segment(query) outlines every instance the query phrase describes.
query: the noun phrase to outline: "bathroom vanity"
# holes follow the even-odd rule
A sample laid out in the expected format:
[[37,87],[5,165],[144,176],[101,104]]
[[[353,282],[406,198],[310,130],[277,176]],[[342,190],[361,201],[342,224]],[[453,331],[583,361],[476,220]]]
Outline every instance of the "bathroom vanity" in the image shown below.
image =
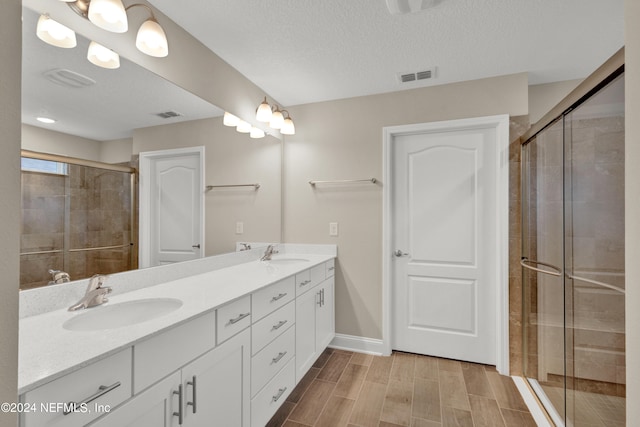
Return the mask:
[[264,426],[334,337],[334,250],[333,254],[278,254],[270,261],[251,261],[115,295],[105,305],[77,312],[59,309],[21,319],[20,384],[21,426],[150,426]]

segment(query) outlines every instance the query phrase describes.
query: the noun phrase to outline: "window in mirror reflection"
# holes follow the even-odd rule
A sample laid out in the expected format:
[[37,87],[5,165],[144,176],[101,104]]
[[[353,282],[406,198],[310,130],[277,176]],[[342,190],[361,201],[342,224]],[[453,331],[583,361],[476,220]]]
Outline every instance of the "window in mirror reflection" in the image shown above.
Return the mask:
[[21,169],[24,171],[47,173],[62,175],[68,175],[68,165],[64,163],[46,160],[27,158],[21,158]]

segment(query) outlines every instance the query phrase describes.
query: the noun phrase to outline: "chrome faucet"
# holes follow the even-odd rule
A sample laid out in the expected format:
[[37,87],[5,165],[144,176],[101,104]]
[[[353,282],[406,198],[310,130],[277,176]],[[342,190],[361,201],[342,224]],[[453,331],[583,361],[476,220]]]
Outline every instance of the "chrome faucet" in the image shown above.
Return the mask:
[[270,261],[273,254],[277,254],[279,251],[275,249],[275,246],[270,244],[267,248],[264,254],[261,258],[260,260],[263,261]]
[[248,243],[241,242],[239,243],[242,247],[238,250],[240,251],[244,251],[251,250],[252,248],[250,244]]
[[94,275],[90,280],[85,295],[79,302],[69,307],[68,311],[75,311],[81,309],[85,309],[106,303],[108,300],[105,296],[113,291],[111,287],[101,287],[107,281],[107,276],[103,275]]
[[70,281],[70,277],[69,274],[63,271],[51,269],[47,271],[52,275],[52,280],[47,285],[66,283]]

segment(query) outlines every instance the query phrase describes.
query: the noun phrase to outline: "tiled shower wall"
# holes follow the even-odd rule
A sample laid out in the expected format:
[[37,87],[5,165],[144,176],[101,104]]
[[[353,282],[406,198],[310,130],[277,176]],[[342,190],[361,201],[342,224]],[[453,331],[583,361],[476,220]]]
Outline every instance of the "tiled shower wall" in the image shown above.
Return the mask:
[[[21,253],[59,250],[63,252],[21,256],[21,290],[46,285],[51,278],[48,269],[63,270],[69,273],[72,280],[89,277],[95,274],[108,274],[137,268],[136,251],[128,244],[132,242],[131,201],[130,174],[69,164],[68,176],[22,171],[23,215]],[[78,251],[73,250],[117,245],[125,247],[119,249]]]

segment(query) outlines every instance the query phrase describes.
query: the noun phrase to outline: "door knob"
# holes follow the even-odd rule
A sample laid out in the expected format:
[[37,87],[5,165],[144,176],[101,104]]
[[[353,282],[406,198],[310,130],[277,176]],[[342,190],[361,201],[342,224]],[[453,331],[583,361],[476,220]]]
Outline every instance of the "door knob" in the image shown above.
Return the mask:
[[397,257],[402,257],[407,256],[410,254],[400,251],[402,250],[398,249],[394,252],[394,255]]

